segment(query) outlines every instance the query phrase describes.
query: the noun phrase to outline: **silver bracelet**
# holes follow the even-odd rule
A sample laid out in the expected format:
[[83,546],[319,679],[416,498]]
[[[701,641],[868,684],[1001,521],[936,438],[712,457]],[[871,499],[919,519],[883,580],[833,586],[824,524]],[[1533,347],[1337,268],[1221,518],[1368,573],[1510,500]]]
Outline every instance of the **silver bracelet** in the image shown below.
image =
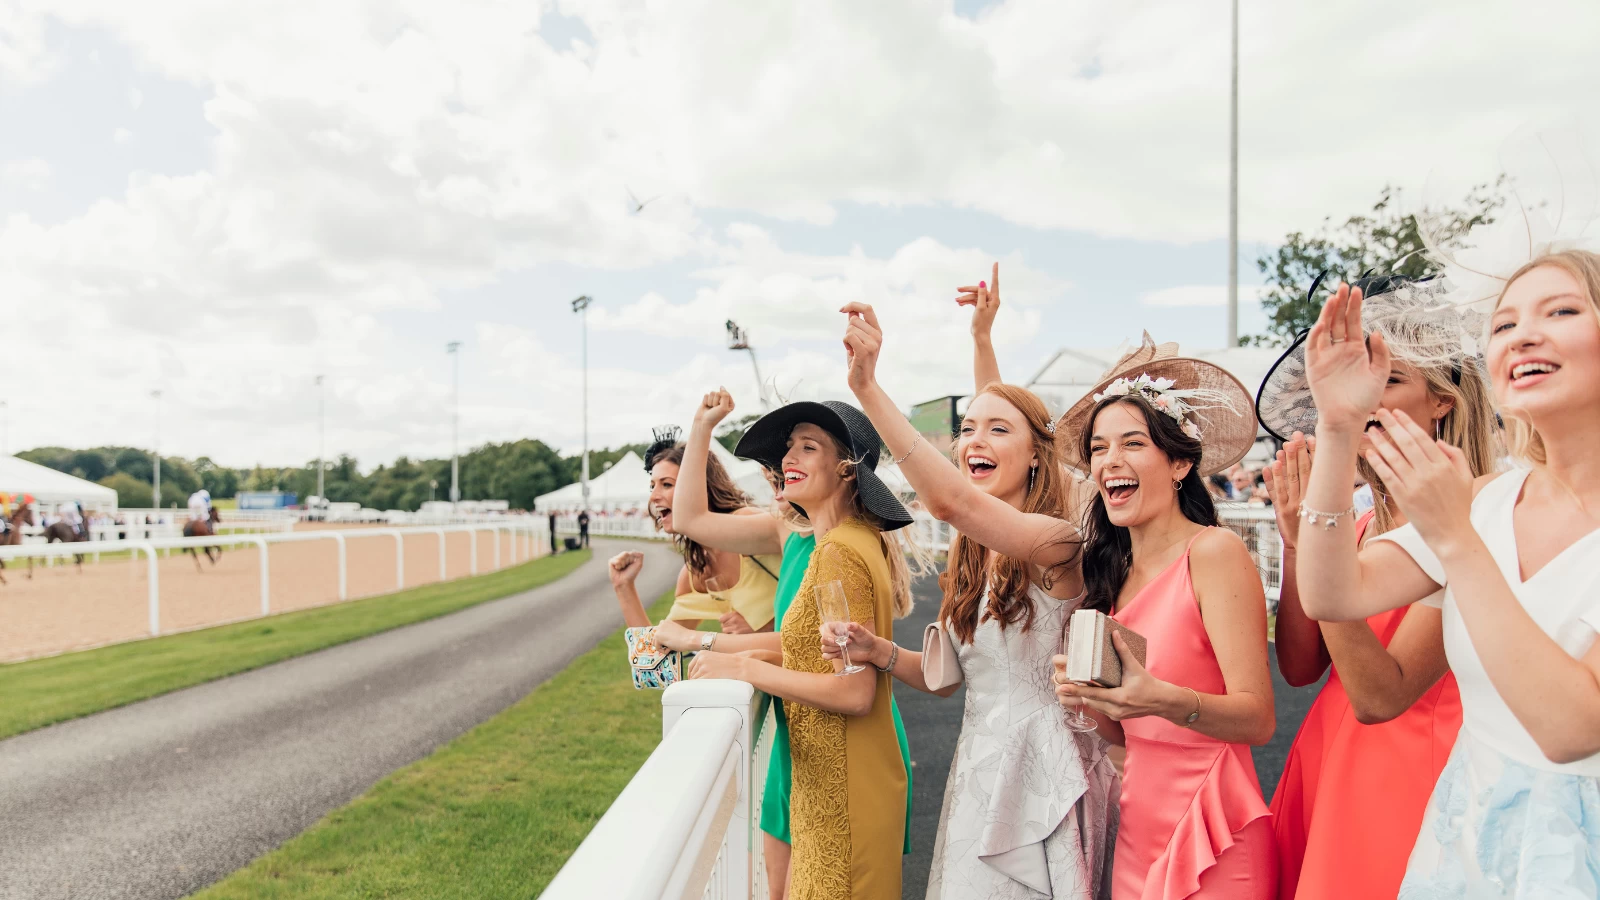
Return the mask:
[[1302,503],[1298,510],[1299,516],[1311,525],[1329,529],[1336,527],[1340,519],[1345,516],[1355,517],[1356,511],[1353,506],[1345,511],[1335,512],[1326,512],[1309,508]]
[[903,455],[898,458],[893,460],[894,464],[897,466],[904,462],[917,448],[921,444],[923,439],[920,433],[916,440],[910,448]]
[[899,650],[898,643],[891,642],[891,652],[886,667],[877,668],[879,672],[892,673],[896,664]]

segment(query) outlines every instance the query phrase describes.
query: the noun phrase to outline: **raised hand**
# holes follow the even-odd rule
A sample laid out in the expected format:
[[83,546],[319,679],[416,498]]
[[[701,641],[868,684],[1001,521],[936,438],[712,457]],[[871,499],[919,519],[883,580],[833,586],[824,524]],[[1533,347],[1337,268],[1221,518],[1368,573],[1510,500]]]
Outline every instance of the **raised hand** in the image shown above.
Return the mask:
[[717,390],[705,394],[700,405],[694,416],[694,424],[709,427],[714,427],[733,411],[735,405],[730,393],[720,386]]
[[1326,302],[1306,342],[1307,374],[1318,414],[1319,429],[1325,426],[1335,430],[1361,432],[1378,408],[1389,375],[1390,355],[1381,332],[1374,331],[1369,340],[1365,340],[1362,325],[1362,292],[1341,282],[1335,294]]
[[613,586],[620,586],[633,583],[641,571],[644,558],[644,553],[637,551],[623,551],[610,559],[608,569],[608,573]]
[[875,367],[882,344],[882,332],[873,309],[870,305],[852,301],[839,310],[848,316],[847,329],[843,342],[847,350],[849,368],[847,380],[853,392],[858,393],[875,383]]
[[[846,624],[847,647],[853,660],[863,661],[874,658],[876,639],[872,631],[860,623],[850,622]],[[830,636],[825,636],[820,640],[823,658],[830,660],[843,658],[843,651],[837,642]]]
[[996,261],[993,265],[990,282],[981,281],[975,286],[963,286],[958,288],[959,295],[956,299],[957,305],[973,307],[971,333],[975,339],[986,339],[989,335],[995,318],[1000,308],[999,267]]
[[1295,432],[1290,441],[1279,450],[1275,461],[1263,471],[1264,477],[1272,502],[1280,534],[1286,546],[1292,548],[1296,546],[1300,518],[1298,511],[1302,503],[1309,480],[1314,446],[1301,432]]
[[1381,478],[1385,488],[1428,544],[1436,548],[1450,539],[1472,533],[1471,516],[1473,476],[1462,452],[1457,448],[1435,438],[1416,424],[1404,411],[1384,410],[1376,413],[1383,428],[1372,432],[1373,447],[1365,456]]

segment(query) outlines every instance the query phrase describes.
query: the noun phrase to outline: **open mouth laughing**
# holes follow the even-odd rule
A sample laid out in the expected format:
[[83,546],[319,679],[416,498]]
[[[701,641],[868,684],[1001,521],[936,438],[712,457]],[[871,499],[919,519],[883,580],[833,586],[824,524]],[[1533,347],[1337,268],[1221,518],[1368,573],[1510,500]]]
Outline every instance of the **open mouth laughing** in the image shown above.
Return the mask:
[[1108,505],[1114,507],[1120,507],[1130,502],[1139,488],[1139,483],[1137,479],[1123,476],[1105,478],[1103,483]]
[[971,454],[966,459],[967,468],[970,477],[974,479],[981,479],[989,477],[997,469],[997,464],[992,458],[979,454]]
[[1512,365],[1510,372],[1510,386],[1517,389],[1524,389],[1543,382],[1560,369],[1560,365],[1546,360],[1533,359],[1519,361]]

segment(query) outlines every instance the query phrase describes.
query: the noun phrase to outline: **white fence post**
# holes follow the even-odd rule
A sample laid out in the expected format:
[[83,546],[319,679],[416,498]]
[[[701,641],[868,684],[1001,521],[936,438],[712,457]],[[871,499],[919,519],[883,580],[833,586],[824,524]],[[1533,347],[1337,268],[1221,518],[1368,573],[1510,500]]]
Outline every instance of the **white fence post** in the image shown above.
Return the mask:
[[330,534],[337,544],[338,558],[338,596],[341,601],[348,599],[347,580],[347,554],[345,536],[338,532],[331,532]]
[[446,535],[443,528],[435,529],[438,539],[439,548],[438,550],[439,572],[439,580],[443,583],[447,578],[446,547]]
[[267,542],[264,537],[255,537],[252,541],[258,545],[260,553],[260,579],[261,615],[266,616],[270,614],[269,554]]
[[146,541],[135,545],[133,549],[135,553],[143,551],[147,557],[148,624],[151,637],[158,636],[160,628],[158,566],[156,549]]
[[476,575],[478,570],[477,566],[478,554],[478,529],[474,526],[468,526],[467,532],[470,539],[469,566],[469,575]]

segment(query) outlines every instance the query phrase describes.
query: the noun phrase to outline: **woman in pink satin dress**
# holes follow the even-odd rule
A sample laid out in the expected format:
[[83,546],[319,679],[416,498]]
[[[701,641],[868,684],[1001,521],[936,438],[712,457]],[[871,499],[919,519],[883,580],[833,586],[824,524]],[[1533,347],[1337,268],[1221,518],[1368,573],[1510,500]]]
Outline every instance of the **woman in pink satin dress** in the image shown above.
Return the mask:
[[1247,394],[1230,375],[1198,360],[1167,358],[1156,356],[1113,367],[1116,374],[1062,418],[1062,428],[1099,490],[1086,517],[1084,560],[1087,608],[1099,608],[1147,640],[1146,666],[1141,666],[1119,634],[1115,640],[1124,671],[1121,687],[1108,689],[1065,683],[1065,657],[1056,657],[1058,696],[1068,709],[1086,708],[1096,716],[1102,736],[1127,748],[1113,876],[1114,900],[1181,900],[1185,898],[1268,900],[1277,896],[1277,854],[1271,820],[1256,779],[1249,746],[1268,742],[1276,724],[1267,655],[1265,602],[1258,572],[1242,540],[1221,527],[1201,476],[1229,467],[1245,453],[1256,429]]

